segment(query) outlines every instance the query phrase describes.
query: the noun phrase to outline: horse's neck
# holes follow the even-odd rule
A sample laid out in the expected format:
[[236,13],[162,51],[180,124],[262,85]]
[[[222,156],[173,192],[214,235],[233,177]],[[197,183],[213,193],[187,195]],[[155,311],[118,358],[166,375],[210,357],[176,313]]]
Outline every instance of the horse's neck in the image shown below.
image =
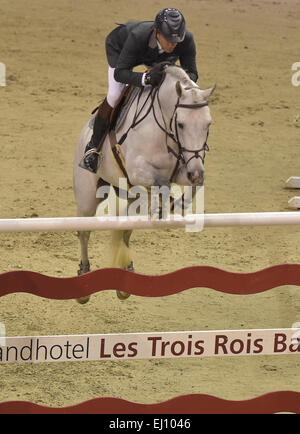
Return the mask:
[[165,119],[168,125],[174,113],[175,106],[177,102],[178,97],[176,93],[175,85],[175,81],[172,79],[165,81],[160,88],[157,95],[156,102],[157,108],[156,106],[157,112],[161,112],[162,115]]

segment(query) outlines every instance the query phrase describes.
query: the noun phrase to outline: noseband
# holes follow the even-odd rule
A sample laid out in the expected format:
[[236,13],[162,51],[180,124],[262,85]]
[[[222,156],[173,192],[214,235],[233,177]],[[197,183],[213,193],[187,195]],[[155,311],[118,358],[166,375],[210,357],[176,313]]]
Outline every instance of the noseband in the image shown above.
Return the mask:
[[[194,150],[188,149],[182,146],[180,141],[178,132],[177,111],[178,108],[192,109],[196,109],[208,106],[208,102],[206,102],[195,104],[180,104],[180,97],[178,97],[169,125],[169,132],[168,130],[166,121],[164,117],[159,97],[159,88],[156,93],[157,99],[161,114],[164,124],[164,126],[161,125],[158,120],[155,112],[154,103],[152,108],[155,120],[158,126],[165,132],[166,136],[166,145],[169,153],[173,154],[177,160],[176,170],[179,163],[180,162],[186,167],[189,162],[194,158],[200,158],[203,164],[205,159],[205,152],[210,150],[205,140],[205,142],[201,149]],[[177,144],[178,148],[178,153],[167,144],[167,138],[169,137]],[[194,154],[186,161],[183,153],[185,152]],[[172,127],[174,122],[175,126],[175,135]],[[203,152],[203,157],[199,154]]]

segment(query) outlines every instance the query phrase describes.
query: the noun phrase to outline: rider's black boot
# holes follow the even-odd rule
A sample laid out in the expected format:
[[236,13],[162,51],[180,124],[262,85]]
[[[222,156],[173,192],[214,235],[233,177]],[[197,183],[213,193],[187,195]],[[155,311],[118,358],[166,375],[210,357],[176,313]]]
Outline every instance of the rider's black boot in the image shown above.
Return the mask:
[[96,173],[98,168],[99,152],[106,132],[109,126],[110,115],[112,111],[112,107],[108,104],[106,98],[99,107],[94,121],[93,133],[90,142],[87,144],[82,162],[80,163],[80,167],[84,168],[93,173]]

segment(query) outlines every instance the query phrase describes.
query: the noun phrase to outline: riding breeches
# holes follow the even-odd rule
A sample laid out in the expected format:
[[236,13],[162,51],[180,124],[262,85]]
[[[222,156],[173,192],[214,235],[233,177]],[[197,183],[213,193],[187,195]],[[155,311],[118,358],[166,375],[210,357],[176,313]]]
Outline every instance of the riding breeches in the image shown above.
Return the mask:
[[109,105],[113,108],[116,104],[120,97],[125,85],[124,83],[117,82],[114,77],[114,73],[115,69],[109,66],[108,71],[108,91],[107,96],[106,98]]

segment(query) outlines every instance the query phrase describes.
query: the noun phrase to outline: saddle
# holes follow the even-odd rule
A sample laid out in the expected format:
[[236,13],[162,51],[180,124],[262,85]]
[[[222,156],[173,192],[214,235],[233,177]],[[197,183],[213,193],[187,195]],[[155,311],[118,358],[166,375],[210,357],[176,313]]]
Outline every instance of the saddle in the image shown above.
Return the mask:
[[115,107],[114,107],[110,117],[110,123],[109,130],[113,130],[118,128],[119,127],[120,121],[120,116],[122,119],[123,120],[127,113],[131,105],[135,99],[137,95],[139,88],[136,87],[132,85],[127,85],[122,92],[122,93]]
[[[121,153],[119,149],[117,150],[118,146],[115,131],[117,131],[123,123],[129,110],[131,106],[138,94],[140,89],[132,85],[126,85],[120,96],[120,97],[116,105],[113,109],[109,117],[108,127],[106,131],[103,135],[101,140],[98,146],[99,155],[101,155],[102,146],[108,134],[109,136],[111,147],[112,155],[116,165],[121,172],[122,176],[128,177],[125,168],[125,164]],[[106,181],[99,178],[98,183],[100,185],[107,185]],[[96,113],[99,107],[98,105],[92,112],[92,114]],[[91,124],[91,128],[93,127]]]
[[127,178],[127,186],[129,189],[132,185],[130,181],[126,170],[125,163],[120,147],[127,135],[127,133],[118,141],[116,137],[116,133],[121,127],[126,118],[127,114],[133,103],[138,96],[141,92],[141,88],[131,85],[127,85],[124,89],[120,97],[118,102],[113,110],[111,114],[109,127],[108,129],[108,133],[111,147],[111,151],[114,162],[120,173],[122,177]]

